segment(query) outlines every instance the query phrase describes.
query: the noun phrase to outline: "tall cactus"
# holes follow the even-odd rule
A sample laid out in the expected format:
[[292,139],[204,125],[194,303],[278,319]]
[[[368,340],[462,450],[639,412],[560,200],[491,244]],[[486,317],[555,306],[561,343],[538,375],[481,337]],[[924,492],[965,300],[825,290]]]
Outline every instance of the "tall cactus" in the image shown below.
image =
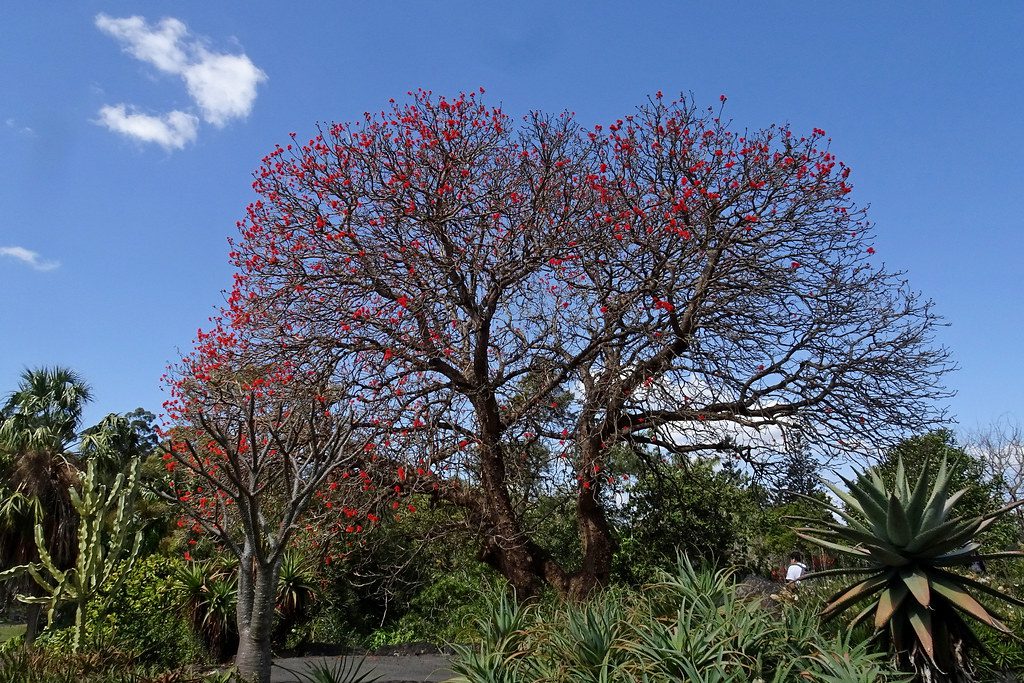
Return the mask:
[[[81,493],[73,489],[70,493],[72,503],[79,516],[78,553],[75,566],[63,572],[56,566],[46,547],[42,524],[37,522],[35,529],[35,539],[40,559],[40,563],[17,566],[0,574],[0,582],[27,572],[42,589],[45,596],[18,595],[17,599],[23,603],[47,605],[47,626],[52,624],[56,608],[70,602],[77,605],[73,635],[73,651],[80,649],[88,603],[102,587],[114,590],[137,559],[142,539],[141,531],[136,532],[130,546],[128,535],[131,507],[138,489],[140,462],[137,458],[131,465],[126,479],[124,473],[118,474],[111,489],[97,482],[95,460],[89,462]],[[113,570],[121,561],[127,564],[111,584]],[[108,522],[113,511],[113,520]]]

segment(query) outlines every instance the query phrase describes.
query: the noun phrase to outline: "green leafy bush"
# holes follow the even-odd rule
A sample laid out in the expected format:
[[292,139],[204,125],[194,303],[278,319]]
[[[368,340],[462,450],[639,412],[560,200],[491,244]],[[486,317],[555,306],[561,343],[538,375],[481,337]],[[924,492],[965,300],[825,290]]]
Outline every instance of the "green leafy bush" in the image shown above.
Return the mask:
[[431,508],[429,501],[412,498],[417,511],[367,531],[341,553],[334,554],[330,564],[322,564],[317,572],[318,601],[312,606],[310,622],[298,627],[290,642],[302,641],[368,647],[423,642],[439,645],[449,642],[469,642],[474,621],[486,612],[486,602],[481,592],[499,581],[495,572],[478,560],[474,541],[448,507]]
[[628,499],[615,516],[619,545],[614,561],[614,578],[618,582],[636,586],[651,582],[659,571],[673,568],[679,551],[695,558],[727,560],[735,548],[739,546],[744,524],[754,513],[755,503],[731,473],[717,470],[712,460],[695,460],[679,467],[667,466],[656,471],[646,471],[634,479],[628,489]]
[[641,591],[614,588],[585,603],[544,606],[518,605],[506,595],[495,600],[489,618],[480,623],[481,648],[460,647],[452,667],[462,683],[605,683],[613,681],[763,682],[768,683],[796,680],[829,683],[876,682],[906,680],[887,665],[884,654],[870,652],[868,644],[822,633],[813,608],[759,598],[741,598],[730,571],[698,570],[683,557],[673,572]]
[[[122,576],[118,570],[119,586],[112,592],[104,591],[89,606],[86,620],[88,624],[86,650],[108,650],[120,651],[142,664],[168,668],[206,660],[205,651],[181,611],[174,587],[174,573],[184,562],[179,560],[156,555],[141,559]],[[38,643],[50,652],[61,652],[69,649],[72,636],[71,629],[62,629],[41,635]]]
[[784,571],[789,553],[798,549],[808,554],[813,547],[798,538],[788,517],[795,515],[806,517],[821,516],[820,510],[806,500],[796,496],[780,497],[776,492],[752,485],[734,468],[718,466],[713,459],[691,461],[655,470],[647,469],[629,485],[627,502],[618,508],[614,517],[619,546],[614,561],[614,582],[637,586],[653,581],[659,571],[673,569],[678,551],[705,561],[711,560],[762,576]]

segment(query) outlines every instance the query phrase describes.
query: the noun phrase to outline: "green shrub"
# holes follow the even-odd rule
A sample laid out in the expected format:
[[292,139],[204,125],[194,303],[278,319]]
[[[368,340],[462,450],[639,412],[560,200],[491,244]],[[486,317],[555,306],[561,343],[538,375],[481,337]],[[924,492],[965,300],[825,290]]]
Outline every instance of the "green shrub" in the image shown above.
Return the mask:
[[[489,591],[503,582],[479,562],[475,567],[471,566],[455,572],[437,574],[413,596],[407,608],[390,631],[379,631],[373,635],[378,640],[371,645],[390,645],[411,642],[427,642],[439,645],[452,642],[461,643],[472,642],[475,633],[474,622],[486,613],[488,606],[486,597]],[[380,637],[387,632],[388,638]]]
[[766,682],[773,683],[796,680],[826,683],[881,682],[907,679],[890,668],[883,655],[869,651],[869,643],[821,632],[813,607],[759,597],[741,599],[730,571],[697,570],[683,557],[673,573],[640,591],[610,589],[587,603],[546,606],[521,606],[507,597],[495,600],[489,617],[479,625],[481,648],[460,647],[452,667],[462,683],[608,683],[616,681]]
[[785,500],[762,487],[750,485],[735,468],[721,467],[713,459],[689,461],[654,472],[647,472],[634,479],[628,490],[628,500],[614,515],[619,547],[614,558],[613,581],[638,586],[652,581],[659,571],[673,569],[678,551],[701,561],[711,560],[763,576],[784,571],[789,553],[798,549],[809,555],[813,547],[795,534],[788,516],[821,517],[819,509],[804,499],[792,496]]
[[303,641],[370,647],[415,642],[425,642],[441,645],[448,642],[467,642],[472,636],[472,625],[487,609],[481,591],[499,581],[495,572],[477,559],[474,537],[466,532],[449,507],[432,508],[428,500],[413,499],[417,511],[368,530],[341,553],[334,553],[332,563],[319,566],[316,581],[318,596],[309,622],[296,628],[288,643],[293,644]]
[[[91,651],[110,650],[122,652],[141,664],[169,668],[206,660],[206,654],[181,611],[174,589],[174,572],[184,561],[156,555],[137,561],[114,592],[103,592],[89,606],[87,614],[86,648]],[[51,652],[64,652],[70,647],[72,631],[66,628],[41,635],[38,644]]]
[[613,575],[616,582],[636,586],[651,582],[659,571],[672,569],[678,552],[685,552],[689,557],[727,561],[735,548],[741,545],[744,526],[753,516],[758,506],[731,473],[717,470],[713,460],[695,460],[654,472],[646,472],[633,479],[628,491],[628,499],[615,516],[619,547],[614,559]]

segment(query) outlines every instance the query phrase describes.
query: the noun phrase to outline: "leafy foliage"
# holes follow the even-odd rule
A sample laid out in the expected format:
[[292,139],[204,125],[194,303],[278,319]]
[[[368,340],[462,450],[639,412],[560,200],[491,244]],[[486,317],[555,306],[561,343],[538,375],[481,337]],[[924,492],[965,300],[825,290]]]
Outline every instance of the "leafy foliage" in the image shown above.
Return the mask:
[[[633,477],[626,489],[628,497],[613,517],[620,544],[615,557],[614,580],[636,586],[653,581],[658,571],[674,569],[677,552],[763,576],[777,573],[793,550],[808,550],[809,545],[796,535],[788,518],[794,516],[828,518],[818,506],[784,488],[773,490],[751,483],[734,467],[720,467],[711,459],[695,459],[675,465],[648,467]],[[813,557],[816,566],[830,562],[829,557]],[[805,486],[801,490],[815,496],[814,487]]]
[[155,416],[142,408],[138,408],[132,412],[123,414],[109,414],[96,425],[85,430],[81,434],[79,449],[80,454],[83,459],[96,462],[103,482],[111,482],[119,473],[129,470],[134,461],[143,461],[156,450],[158,439],[154,428]]
[[[129,471],[151,448],[154,438],[150,414],[140,409],[125,415],[108,415],[98,425],[79,432],[83,407],[91,398],[91,390],[80,376],[65,368],[55,367],[24,371],[18,387],[0,410],[0,473],[4,482],[0,504],[0,569],[40,563],[45,553],[56,571],[61,572],[74,566],[82,540],[76,537],[84,528],[78,522],[74,493],[81,485],[84,463],[93,463],[100,484],[110,489],[119,474]],[[41,597],[37,585],[26,572],[21,582],[9,582],[8,592],[34,593],[31,597]],[[35,636],[38,606],[30,609],[27,638],[30,642]],[[106,545],[91,547],[90,553],[106,552]],[[134,505],[127,511],[135,518]]]
[[[467,642],[473,638],[473,622],[487,611],[486,589],[497,585],[497,575],[479,560],[464,524],[448,506],[431,507],[428,501],[413,497],[416,511],[373,527],[360,536],[320,546],[320,551],[333,558],[319,569],[319,598],[311,621],[302,628],[306,640],[374,647],[412,642],[426,642],[439,645],[449,642]],[[563,522],[558,515],[550,515],[549,523],[553,525]]]
[[[979,680],[1020,680],[1024,679],[1024,608],[1017,605],[1003,603],[999,607],[1001,620],[1012,631],[1009,635],[994,629],[979,629],[977,635],[982,644],[984,655],[975,662]],[[978,581],[1020,599],[1024,599],[1024,568],[1018,565],[1006,573],[1011,576],[1007,579],[1001,579],[998,574],[992,573],[977,577]]]
[[633,479],[627,489],[628,499],[615,516],[619,539],[619,547],[615,559],[615,577],[632,585],[640,585],[652,581],[659,570],[671,569],[675,564],[677,551],[681,550],[689,556],[706,560],[728,560],[734,549],[740,545],[746,524],[753,516],[757,505],[730,472],[716,471],[713,460],[695,460],[691,462],[646,471]]
[[123,473],[118,474],[110,488],[97,482],[96,463],[91,460],[80,492],[71,488],[69,495],[79,521],[78,550],[75,566],[65,570],[60,569],[47,551],[41,519],[36,525],[36,543],[40,562],[14,567],[0,574],[0,582],[28,573],[42,590],[43,596],[19,595],[18,599],[25,603],[45,605],[48,609],[47,616],[48,625],[53,625],[56,609],[68,601],[76,606],[72,651],[78,652],[85,627],[85,615],[88,604],[106,583],[121,579],[114,572],[117,563],[123,561],[130,567],[138,556],[141,542],[141,532],[136,532],[132,542],[129,534],[131,510],[138,484],[139,462],[134,461],[126,480]]
[[835,593],[821,613],[826,620],[868,600],[868,605],[853,619],[854,624],[873,616],[875,630],[884,630],[902,668],[927,672],[930,680],[949,681],[970,680],[968,650],[980,644],[965,616],[1008,634],[1010,629],[971,592],[1024,607],[1023,601],[955,570],[981,560],[1023,557],[1024,553],[1012,551],[979,555],[977,536],[1020,502],[981,516],[953,514],[968,489],[950,491],[951,475],[944,459],[933,481],[924,467],[911,487],[901,460],[897,460],[894,485],[888,486],[877,469],[870,470],[855,481],[843,480],[849,491],[829,486],[846,507],[822,504],[846,523],[830,522],[801,530],[802,538],[859,562],[857,567],[820,572],[816,575],[859,574],[858,582]]
[[[68,492],[78,483],[79,471],[73,461],[72,446],[76,438],[84,406],[91,398],[91,390],[81,377],[69,369],[55,367],[24,371],[17,387],[0,410],[0,463],[5,484],[11,497],[5,501],[3,523],[0,529],[0,565],[5,569],[40,561],[37,548],[44,547],[58,568],[64,569],[73,564],[77,550],[75,540],[78,520]],[[36,545],[36,524],[41,519],[43,544]],[[27,638],[31,640],[35,633],[35,612],[30,620]],[[31,590],[34,583],[26,580],[14,589]]]
[[[206,651],[180,608],[180,599],[176,592],[176,571],[185,564],[182,560],[158,555],[152,555],[140,560],[130,567],[122,562],[115,571],[115,580],[102,587],[98,599],[90,603],[86,619],[89,626],[85,643],[88,651],[116,650],[130,656],[134,662],[161,670],[185,664],[208,661]],[[40,643],[51,654],[70,650],[71,629],[64,629],[41,636]]]
[[779,604],[768,610],[759,599],[741,599],[730,572],[696,568],[683,556],[674,571],[642,591],[610,590],[585,603],[564,603],[549,607],[519,604],[503,596],[494,601],[490,618],[481,623],[482,648],[460,647],[453,668],[463,683],[582,682],[686,680],[698,683],[801,680],[827,682],[892,681],[904,679],[886,666],[880,654],[870,652],[867,643],[853,644],[845,640],[820,635],[817,618],[808,609]]

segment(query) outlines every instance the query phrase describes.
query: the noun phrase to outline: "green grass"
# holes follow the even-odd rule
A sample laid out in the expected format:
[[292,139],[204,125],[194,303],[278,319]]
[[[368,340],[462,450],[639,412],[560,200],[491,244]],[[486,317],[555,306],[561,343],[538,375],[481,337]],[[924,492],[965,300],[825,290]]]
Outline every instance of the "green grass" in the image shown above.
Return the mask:
[[26,628],[26,624],[0,624],[0,642],[5,642],[10,639],[20,635],[24,633]]

